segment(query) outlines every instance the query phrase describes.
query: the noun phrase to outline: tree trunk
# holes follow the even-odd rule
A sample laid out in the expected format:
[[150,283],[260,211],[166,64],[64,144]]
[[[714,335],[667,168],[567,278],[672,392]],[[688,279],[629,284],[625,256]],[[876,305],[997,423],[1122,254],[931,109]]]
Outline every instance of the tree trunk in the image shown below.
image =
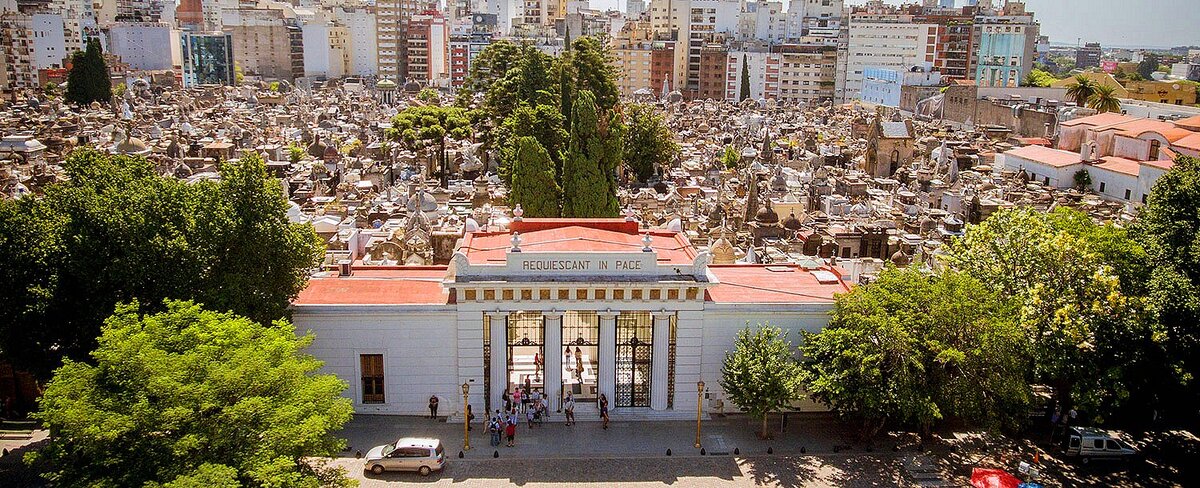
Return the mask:
[[767,418],[768,416],[765,412],[762,416],[761,430],[760,437],[763,439],[771,439],[770,433],[768,429],[768,425]]
[[440,141],[440,183],[442,188],[448,188],[447,160],[446,151],[446,140],[444,135]]

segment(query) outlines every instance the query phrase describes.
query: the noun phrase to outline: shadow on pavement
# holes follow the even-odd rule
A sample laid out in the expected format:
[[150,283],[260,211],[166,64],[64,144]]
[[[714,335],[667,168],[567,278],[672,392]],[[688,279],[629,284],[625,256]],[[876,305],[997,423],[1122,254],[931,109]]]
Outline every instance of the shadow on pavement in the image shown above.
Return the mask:
[[674,484],[685,478],[701,478],[731,481],[743,475],[736,458],[723,456],[700,457],[601,459],[552,459],[553,469],[547,469],[545,460],[523,460],[519,459],[495,460],[451,460],[442,472],[423,477],[415,473],[385,473],[381,475],[365,474],[366,479],[417,484],[432,483],[447,479],[457,483],[473,480],[496,480],[520,486],[532,483],[556,483],[567,484],[591,482],[602,482],[611,484],[656,482]]
[[750,458],[741,460],[740,465],[756,485],[775,486],[790,488],[809,486],[866,487],[897,487],[897,473],[893,459],[874,456],[850,456],[838,458],[807,456],[782,456]]

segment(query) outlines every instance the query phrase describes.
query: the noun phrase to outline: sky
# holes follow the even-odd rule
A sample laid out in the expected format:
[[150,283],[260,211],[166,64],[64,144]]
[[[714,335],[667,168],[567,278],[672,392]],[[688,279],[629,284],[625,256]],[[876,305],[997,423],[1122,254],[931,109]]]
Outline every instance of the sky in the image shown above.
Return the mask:
[[[1026,0],[1027,9],[1034,12],[1041,24],[1042,34],[1050,36],[1052,44],[1074,44],[1080,39],[1084,42],[1100,42],[1103,46],[1142,47],[1170,47],[1182,45],[1200,45],[1200,0]],[[591,8],[626,10],[626,0],[590,0]],[[864,4],[866,0],[849,0],[847,4]],[[886,0],[894,4],[906,3],[899,0]],[[964,5],[966,0],[958,0],[958,5]],[[786,9],[788,0],[782,0]]]

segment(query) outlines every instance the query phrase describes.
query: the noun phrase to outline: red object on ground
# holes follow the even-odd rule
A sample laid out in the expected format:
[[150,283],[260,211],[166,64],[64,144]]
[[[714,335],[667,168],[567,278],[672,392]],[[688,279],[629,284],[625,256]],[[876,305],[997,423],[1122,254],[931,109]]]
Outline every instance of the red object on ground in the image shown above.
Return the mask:
[[975,488],[1017,488],[1022,482],[1017,478],[1001,469],[974,468],[971,477],[971,485]]

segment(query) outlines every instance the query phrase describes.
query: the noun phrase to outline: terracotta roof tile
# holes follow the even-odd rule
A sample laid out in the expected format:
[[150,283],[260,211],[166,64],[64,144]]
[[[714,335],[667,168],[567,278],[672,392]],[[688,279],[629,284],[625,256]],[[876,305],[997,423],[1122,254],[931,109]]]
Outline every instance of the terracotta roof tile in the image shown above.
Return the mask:
[[836,294],[849,291],[849,286],[843,279],[834,284],[821,284],[812,273],[797,265],[714,265],[709,268],[719,281],[717,285],[708,288],[706,297],[708,301],[716,303],[743,303],[748,304],[771,303],[832,303]]
[[308,285],[293,302],[293,306],[336,305],[446,305],[449,301],[448,293],[442,288],[441,283],[446,273],[446,266],[356,269],[350,277],[339,277],[335,275],[314,277],[310,279]]
[[1014,149],[1003,153],[1006,155],[1016,156],[1027,160],[1059,168],[1082,163],[1082,158],[1079,153],[1034,145]]
[[1136,177],[1139,173],[1139,165],[1137,161],[1113,156],[1107,156],[1102,158],[1100,163],[1093,165],[1097,168],[1124,174]]

